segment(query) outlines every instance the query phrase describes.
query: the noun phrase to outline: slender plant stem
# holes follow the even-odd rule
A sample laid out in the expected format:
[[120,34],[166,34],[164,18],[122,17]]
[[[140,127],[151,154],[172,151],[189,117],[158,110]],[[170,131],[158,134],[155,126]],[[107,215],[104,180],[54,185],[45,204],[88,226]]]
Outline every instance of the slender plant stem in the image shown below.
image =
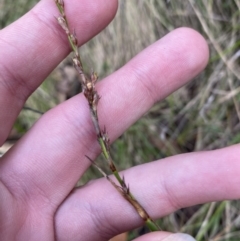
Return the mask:
[[[109,166],[109,168],[117,180],[120,185],[119,186],[114,182],[98,167],[98,169],[111,183],[121,194],[135,209],[148,227],[152,231],[158,231],[159,229],[144,208],[143,208],[130,191],[129,187],[126,184],[124,177],[121,177],[114,163],[110,154],[110,141],[108,137],[105,129],[101,130],[98,119],[97,106],[98,102],[100,98],[95,88],[95,84],[97,80],[97,75],[93,71],[90,78],[86,77],[84,73],[82,64],[78,48],[78,42],[75,33],[70,33],[68,22],[64,10],[64,0],[55,0],[55,2],[61,15],[61,16],[57,18],[58,22],[63,29],[66,33],[71,47],[74,54],[73,61],[74,66],[78,72],[81,78],[81,83],[83,92],[88,102],[92,119],[95,129],[97,136],[98,141],[102,151],[102,153]],[[97,166],[92,160],[91,162],[96,166]],[[87,159],[91,160],[88,156]]]

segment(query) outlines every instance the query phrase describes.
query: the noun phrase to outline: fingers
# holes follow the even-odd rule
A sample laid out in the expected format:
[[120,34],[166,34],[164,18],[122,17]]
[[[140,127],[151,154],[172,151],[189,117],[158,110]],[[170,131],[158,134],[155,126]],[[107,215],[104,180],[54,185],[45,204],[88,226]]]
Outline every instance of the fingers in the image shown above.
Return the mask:
[[[224,200],[239,199],[240,195],[239,185],[240,181],[239,173],[240,167],[239,157],[240,155],[240,144],[230,147],[214,151],[210,151],[173,156],[162,160],[134,167],[122,173],[131,191],[144,208],[146,209],[152,218],[156,219],[167,215],[181,208],[207,202]],[[75,190],[61,206],[56,215],[56,229],[58,240],[80,240],[80,237],[85,240],[106,240],[117,234],[133,229],[144,224],[136,212],[130,205],[112,186],[105,178],[92,182],[87,185]],[[83,230],[80,235],[78,230]],[[90,234],[87,230],[92,230]]]
[[[87,155],[93,159],[98,155],[100,150],[96,138],[87,103],[81,94],[75,97],[46,113],[3,159],[0,164],[3,172],[3,178],[8,179],[10,175],[15,178],[19,184],[29,183],[28,188],[29,195],[34,196],[38,196],[38,190],[44,190],[44,194],[54,201],[60,203],[72,189],[74,185],[90,164],[89,160],[84,156]],[[101,98],[99,105],[99,120],[102,127],[105,125],[112,141],[121,134],[153,105],[157,101],[165,97],[191,79],[203,69],[207,62],[208,58],[208,51],[205,40],[196,32],[190,29],[184,28],[174,31],[149,47],[137,56],[124,67],[96,85]],[[36,179],[36,172],[38,176]]]
[[173,234],[165,232],[155,232],[148,234],[140,237],[140,238],[135,239],[132,241],[197,241],[194,239],[190,236],[186,234],[179,233]]
[[[58,64],[70,51],[66,36],[54,17],[60,16],[53,0],[42,0],[28,13],[20,19],[0,32],[0,107],[1,111],[0,122],[0,145],[3,143],[26,99],[40,84]],[[115,14],[117,6],[117,0],[102,0],[98,1],[90,0],[75,1],[65,0],[66,10],[70,26],[75,29],[80,45],[84,43],[99,32],[111,21]]]

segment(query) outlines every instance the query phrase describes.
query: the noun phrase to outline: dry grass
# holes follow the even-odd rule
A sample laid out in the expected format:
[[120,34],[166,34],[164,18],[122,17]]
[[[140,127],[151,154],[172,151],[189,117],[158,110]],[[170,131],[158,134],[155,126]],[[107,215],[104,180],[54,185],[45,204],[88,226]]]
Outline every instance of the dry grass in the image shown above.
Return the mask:
[[[119,168],[124,169],[130,166],[179,153],[201,150],[211,150],[240,142],[239,125],[240,113],[239,105],[240,93],[239,48],[240,44],[239,33],[240,4],[238,0],[226,1],[189,0],[183,1],[179,0],[173,1],[136,0],[128,1],[120,0],[118,13],[114,21],[100,34],[81,48],[81,54],[85,66],[93,67],[101,78],[109,74],[123,65],[140,51],[175,28],[182,26],[188,26],[197,30],[203,34],[207,40],[211,51],[210,61],[205,71],[203,72],[189,84],[176,92],[150,110],[148,114],[126,132],[114,145],[114,159],[119,162]],[[159,221],[160,226],[165,230],[186,232],[196,237],[198,241],[208,240],[221,241],[231,241],[238,240],[239,234],[238,230],[240,225],[240,203],[236,201],[207,204],[181,210]],[[75,76],[72,72],[69,60],[65,60],[49,79],[27,102],[28,106],[44,111],[76,93],[75,89],[79,87],[74,80]],[[24,12],[34,1],[26,0],[18,1],[22,3],[23,8],[18,8],[19,13],[11,13],[11,6],[15,0],[3,2],[4,11],[0,11],[1,28]],[[34,113],[23,111],[15,126],[18,131],[26,131],[39,116]],[[96,177],[96,173],[91,170],[84,176],[84,181]],[[139,230],[130,234],[131,238],[137,235]],[[125,162],[120,162],[125,156],[130,158]]]

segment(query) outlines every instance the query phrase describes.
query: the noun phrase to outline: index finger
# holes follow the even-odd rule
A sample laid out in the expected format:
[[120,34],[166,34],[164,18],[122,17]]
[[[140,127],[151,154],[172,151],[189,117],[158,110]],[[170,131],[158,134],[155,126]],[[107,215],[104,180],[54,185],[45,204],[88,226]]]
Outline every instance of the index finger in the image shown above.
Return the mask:
[[[57,8],[53,0],[42,0],[29,12],[17,21],[6,28],[0,31],[0,107],[1,111],[0,120],[0,145],[3,143],[24,103],[28,97],[41,83],[57,65],[60,61],[66,57],[70,50],[66,37],[63,31],[59,29],[58,25],[55,18],[59,15]],[[116,13],[117,5],[117,0],[102,0],[96,1],[92,0],[74,1],[66,0],[66,7],[65,11],[68,16],[69,24],[75,27],[80,46],[87,41],[103,29],[112,19]]]

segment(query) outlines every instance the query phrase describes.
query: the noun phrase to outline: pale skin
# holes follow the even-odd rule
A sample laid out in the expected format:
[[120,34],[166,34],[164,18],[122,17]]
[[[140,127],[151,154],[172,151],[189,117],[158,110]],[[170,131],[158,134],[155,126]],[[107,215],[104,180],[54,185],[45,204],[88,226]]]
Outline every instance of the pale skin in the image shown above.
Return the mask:
[[[105,241],[117,234],[142,225],[142,221],[134,210],[104,178],[94,181],[79,189],[72,191],[75,184],[90,164],[85,155],[95,158],[100,152],[86,101],[80,93],[75,97],[61,104],[45,114],[11,150],[0,159],[0,232],[1,240],[94,240]],[[208,60],[208,47],[202,36],[193,30],[184,27],[173,31],[140,53],[126,65],[97,84],[98,93],[102,96],[99,106],[99,118],[107,128],[110,139],[114,140],[143,115],[155,103],[161,100],[185,84],[204,69]],[[123,172],[124,176],[133,193],[154,219],[162,217],[180,208],[206,202],[229,199],[238,199],[240,195],[239,159],[240,153],[239,145],[213,151],[178,155],[132,168]],[[53,0],[43,0],[26,15],[0,32],[0,145],[4,143],[26,99],[42,82],[64,57],[68,54],[70,50],[65,34],[58,25],[54,17],[59,15]],[[81,46],[104,28],[113,18],[117,9],[117,0],[87,0],[77,1],[65,0],[66,10],[70,25],[75,29]],[[139,237],[138,241],[166,240],[171,237],[173,241],[177,241],[180,236],[164,232],[157,232]]]

